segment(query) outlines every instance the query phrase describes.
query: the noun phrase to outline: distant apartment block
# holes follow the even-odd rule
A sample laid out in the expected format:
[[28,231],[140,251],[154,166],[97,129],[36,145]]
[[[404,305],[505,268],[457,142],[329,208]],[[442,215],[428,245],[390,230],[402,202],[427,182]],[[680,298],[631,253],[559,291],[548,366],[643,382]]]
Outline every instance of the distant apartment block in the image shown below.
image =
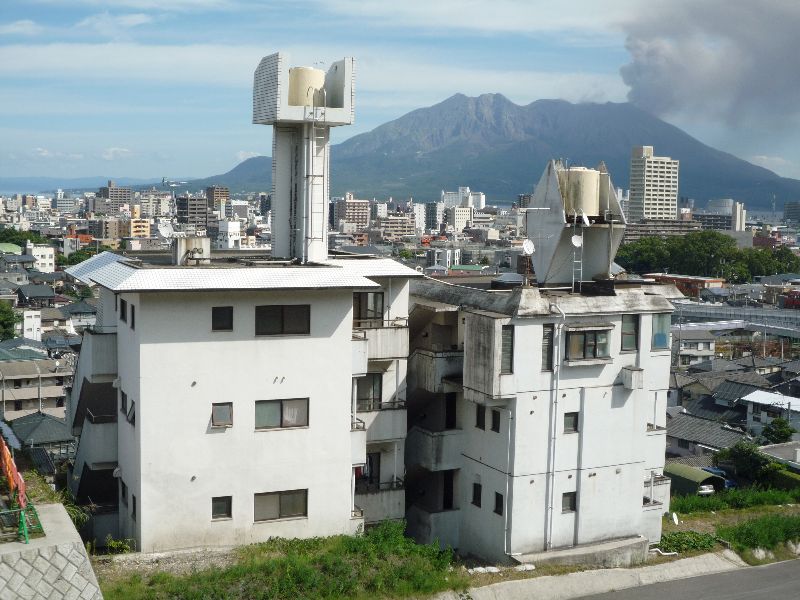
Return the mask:
[[679,161],[666,157],[655,156],[653,146],[641,146],[633,148],[630,166],[630,194],[626,216],[629,223],[636,223],[643,219],[671,220],[677,218],[677,210],[679,175]]
[[227,205],[230,201],[230,193],[228,187],[218,186],[210,186],[206,188],[206,197],[209,209],[219,211],[222,205]]
[[439,230],[441,225],[444,221],[445,206],[444,202],[433,202],[425,204],[425,226],[426,230]]
[[484,208],[486,204],[485,194],[481,192],[472,192],[469,187],[459,187],[457,191],[451,192],[442,190],[440,201],[448,208],[457,206],[472,207],[479,210]]
[[207,200],[201,197],[185,196],[176,198],[176,211],[177,221],[179,224],[192,225],[199,229],[207,229],[209,222],[209,210]]
[[[118,187],[113,180],[109,180],[108,185],[100,188],[98,192],[97,197],[106,201],[105,206],[107,212],[114,213],[118,213],[124,204],[131,204],[133,200],[133,192],[131,188],[123,187]],[[101,212],[100,208],[96,206],[95,209],[97,212]]]
[[354,198],[353,194],[348,192],[345,197],[337,200],[334,205],[334,228],[339,229],[342,222],[352,225],[355,230],[364,230],[369,227],[371,211],[369,200],[363,200]]

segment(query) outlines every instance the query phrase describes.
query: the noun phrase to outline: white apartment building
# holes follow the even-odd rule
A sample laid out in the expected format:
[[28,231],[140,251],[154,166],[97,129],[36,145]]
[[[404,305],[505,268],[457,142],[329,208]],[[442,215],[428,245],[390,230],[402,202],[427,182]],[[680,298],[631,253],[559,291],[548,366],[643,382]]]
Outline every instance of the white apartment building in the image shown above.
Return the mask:
[[630,178],[630,186],[628,204],[627,220],[632,223],[636,223],[644,219],[677,219],[678,209],[679,161],[668,157],[654,156],[653,146],[638,146],[633,149],[631,157]]
[[[96,326],[85,333],[67,417],[79,439],[69,484],[79,501],[107,501],[110,510],[94,519],[94,534],[101,542],[105,532],[136,540],[137,548],[146,552],[201,546],[244,544],[280,537],[313,537],[356,532],[365,523],[404,516],[405,391],[408,350],[408,280],[420,274],[392,260],[358,256],[329,259],[324,201],[325,175],[317,183],[308,174],[320,166],[286,161],[312,107],[308,94],[346,105],[326,107],[326,124],[316,123],[310,151],[315,157],[328,155],[328,126],[352,121],[352,58],[333,63],[327,74],[311,69],[288,69],[284,55],[264,57],[255,74],[254,122],[274,125],[273,208],[280,217],[271,231],[281,259],[250,253],[240,259],[213,256],[207,237],[175,238],[171,264],[147,262],[146,258],[103,253],[67,270],[71,276],[100,288]],[[286,91],[292,103],[280,95],[267,93],[277,86]]]
[[52,246],[35,244],[28,240],[23,250],[23,254],[34,257],[35,261],[34,268],[43,273],[51,273],[55,271],[55,251]]
[[[612,280],[608,271],[625,226],[615,195],[594,189],[599,197],[579,199],[590,222],[567,223],[573,197],[561,197],[555,178],[559,167],[550,163],[531,206],[550,209],[529,212],[529,238],[538,245],[533,259],[540,287],[491,292],[426,280],[412,282],[408,404],[410,427],[406,447],[408,528],[417,540],[439,542],[492,561],[531,562],[539,552],[622,539],[644,551],[643,538],[652,543],[660,540],[662,515],[668,510],[670,481],[663,476],[667,396],[670,367],[670,297],[680,295],[675,288]],[[582,277],[570,284],[573,245],[562,245],[580,235],[594,259],[586,259]],[[594,175],[610,193],[610,180],[601,173]]]
[[452,228],[453,232],[460,232],[470,224],[472,223],[474,211],[474,208],[468,207],[454,206],[446,210],[446,213],[448,228]]
[[477,210],[482,210],[486,205],[486,201],[485,194],[481,192],[472,192],[469,187],[462,186],[455,192],[450,192],[442,190],[440,200],[444,204],[445,208],[450,208],[456,206],[471,207]]
[[341,229],[343,222],[354,226],[356,230],[363,230],[367,229],[370,223],[370,218],[371,212],[369,200],[363,200],[354,198],[352,193],[346,193],[344,198],[337,200],[334,205],[334,225],[336,229]]
[[413,203],[411,206],[411,211],[414,216],[414,222],[416,234],[421,235],[425,232],[426,224],[426,205],[421,203]]

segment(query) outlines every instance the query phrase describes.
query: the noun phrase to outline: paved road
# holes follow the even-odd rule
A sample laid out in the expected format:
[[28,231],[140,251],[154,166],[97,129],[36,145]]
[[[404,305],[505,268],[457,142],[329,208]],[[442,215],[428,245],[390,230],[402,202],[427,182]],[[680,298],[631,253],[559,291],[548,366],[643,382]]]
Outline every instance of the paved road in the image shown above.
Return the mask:
[[702,576],[628,589],[627,590],[583,597],[594,600],[739,600],[792,600],[800,597],[800,559],[760,567],[746,568],[731,572]]

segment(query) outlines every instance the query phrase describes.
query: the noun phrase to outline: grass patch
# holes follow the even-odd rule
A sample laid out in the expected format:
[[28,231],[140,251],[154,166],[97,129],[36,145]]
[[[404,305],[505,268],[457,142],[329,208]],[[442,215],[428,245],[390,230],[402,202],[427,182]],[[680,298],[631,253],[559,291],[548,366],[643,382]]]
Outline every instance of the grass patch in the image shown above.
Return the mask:
[[800,502],[800,489],[788,491],[775,489],[743,488],[723,491],[713,495],[704,497],[695,495],[675,496],[670,500],[670,511],[686,514],[701,512],[717,511],[727,509],[739,509],[759,506],[788,504]]
[[438,546],[417,544],[404,536],[404,522],[386,522],[362,535],[290,540],[276,539],[240,549],[235,564],[227,568],[205,570],[187,575],[174,575],[159,573],[146,577],[136,574],[112,582],[102,583],[103,594],[109,600],[211,599],[332,598],[365,598],[388,597],[399,598],[431,594],[446,590],[467,588],[466,576],[451,569],[452,551],[440,551]]
[[774,550],[788,541],[796,542],[800,540],[800,515],[769,515],[730,526],[721,526],[717,528],[717,535],[731,543],[732,547],[741,554],[747,550],[759,548]]

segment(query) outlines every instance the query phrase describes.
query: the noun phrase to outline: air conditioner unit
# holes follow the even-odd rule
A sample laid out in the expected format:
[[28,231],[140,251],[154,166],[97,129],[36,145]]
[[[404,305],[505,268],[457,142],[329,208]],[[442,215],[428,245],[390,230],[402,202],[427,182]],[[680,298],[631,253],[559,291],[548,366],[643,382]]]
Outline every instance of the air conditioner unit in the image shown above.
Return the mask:
[[627,366],[622,368],[622,378],[625,389],[633,390],[638,389],[643,389],[643,369],[633,366]]

